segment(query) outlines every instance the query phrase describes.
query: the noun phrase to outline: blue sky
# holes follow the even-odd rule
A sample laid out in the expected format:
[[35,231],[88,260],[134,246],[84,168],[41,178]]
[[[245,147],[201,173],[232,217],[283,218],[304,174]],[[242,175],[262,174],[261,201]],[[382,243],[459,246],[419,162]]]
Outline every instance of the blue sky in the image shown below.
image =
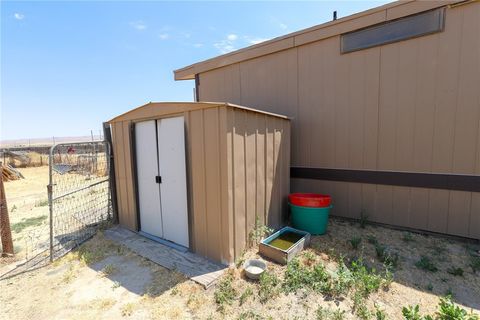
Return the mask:
[[150,101],[193,101],[193,81],[173,81],[173,70],[178,68],[268,39],[322,23],[330,20],[335,9],[341,17],[383,4],[389,1],[321,2],[128,2],[122,1],[32,2],[1,1],[1,117],[0,140],[59,136],[87,136],[92,128],[97,133],[103,122],[121,113]]

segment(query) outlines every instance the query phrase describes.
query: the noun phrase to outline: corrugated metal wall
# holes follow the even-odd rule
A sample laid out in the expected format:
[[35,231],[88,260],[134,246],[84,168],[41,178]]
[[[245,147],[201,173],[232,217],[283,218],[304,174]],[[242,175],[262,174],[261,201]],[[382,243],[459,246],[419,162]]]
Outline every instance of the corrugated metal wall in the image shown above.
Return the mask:
[[[240,256],[248,242],[250,230],[254,229],[257,215],[260,223],[266,223],[274,227],[280,227],[287,212],[286,198],[290,188],[289,182],[290,152],[290,120],[252,111],[222,105],[216,106],[197,104],[191,104],[177,110],[185,117],[186,128],[187,166],[191,250],[217,261],[230,263]],[[113,140],[117,181],[119,217],[121,223],[134,231],[137,227],[137,220],[130,141],[130,127],[134,121],[159,118],[175,114],[172,110],[157,108],[153,104],[119,118],[112,123]]]
[[[292,166],[465,174],[480,175],[480,3],[477,2],[446,9],[446,24],[444,32],[342,55],[340,53],[340,35],[276,53],[227,66],[200,74],[199,96],[202,101],[225,101],[252,106],[292,117]],[[372,221],[475,238],[480,238],[480,194],[472,192],[298,179],[292,179],[292,191],[315,191],[333,194],[335,202],[334,215],[358,218],[364,208]]]

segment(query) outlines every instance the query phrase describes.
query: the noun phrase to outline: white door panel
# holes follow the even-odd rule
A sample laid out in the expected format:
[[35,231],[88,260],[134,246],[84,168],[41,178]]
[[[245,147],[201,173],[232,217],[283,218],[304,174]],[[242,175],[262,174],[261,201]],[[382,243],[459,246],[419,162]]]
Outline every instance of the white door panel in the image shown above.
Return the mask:
[[163,238],[169,240],[186,247],[189,247],[188,223],[186,175],[185,152],[184,121],[184,117],[175,117],[171,118],[167,118],[157,121],[158,131],[158,148],[159,170],[162,181],[160,187],[161,203],[161,207],[163,222]]
[[161,212],[160,191],[159,184],[155,182],[155,178],[158,174],[158,168],[156,129],[155,120],[140,122],[135,124],[135,136],[136,158],[137,175],[140,218],[140,227],[142,231],[158,237],[163,237],[162,218]]

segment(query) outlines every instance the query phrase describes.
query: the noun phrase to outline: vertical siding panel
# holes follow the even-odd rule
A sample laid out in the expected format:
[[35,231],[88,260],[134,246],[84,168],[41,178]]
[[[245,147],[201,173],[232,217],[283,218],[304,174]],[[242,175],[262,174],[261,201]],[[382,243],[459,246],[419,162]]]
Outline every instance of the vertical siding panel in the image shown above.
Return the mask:
[[188,206],[187,204],[188,212],[188,219],[189,223],[188,230],[189,234],[190,250],[196,253],[195,232],[194,228],[195,224],[194,205],[193,207],[194,200],[193,196],[194,192],[193,188],[192,173],[193,166],[192,159],[192,146],[191,142],[192,137],[191,130],[191,113],[187,111],[184,113],[185,121],[186,143],[186,159],[187,181],[187,196]]
[[400,226],[408,226],[410,221],[409,222],[410,202],[410,188],[406,187],[393,187],[393,201],[392,199],[393,206],[393,210],[391,223]]
[[274,214],[272,211],[272,201],[273,201],[272,197],[274,169],[274,128],[271,127],[270,122],[268,117],[266,117],[265,120],[266,135],[265,140],[265,154],[266,158],[265,161],[265,194],[266,198],[265,201],[266,215],[265,220],[269,226],[274,226],[275,219],[274,218]]
[[449,205],[450,191],[446,190],[432,189],[429,192],[429,197],[428,220],[428,224],[427,229],[436,232],[446,233],[447,231]]
[[359,183],[348,183],[348,206],[347,217],[354,218],[359,218],[360,209],[363,207],[362,200],[362,185]]
[[282,175],[283,179],[282,206],[282,224],[286,221],[288,217],[288,195],[290,192],[290,166],[291,142],[292,138],[291,133],[291,122],[283,120],[283,136],[282,141],[283,141],[282,145],[283,153],[283,170]]
[[236,259],[240,256],[246,244],[246,199],[245,194],[246,190],[245,175],[245,145],[246,117],[246,111],[234,110],[234,117],[233,156],[234,205],[234,217],[235,239],[235,245]]
[[116,132],[117,122],[113,122],[115,123],[111,123],[112,139],[113,143],[112,148],[115,161],[115,176],[117,195],[117,207],[118,213],[119,223],[124,223],[119,219],[123,219],[122,214],[121,207],[122,209],[121,200],[121,187],[119,170],[122,165],[121,157],[119,151],[119,146],[121,142]]
[[377,170],[377,159],[378,137],[379,108],[380,72],[380,48],[372,48],[367,50],[365,65],[365,80],[364,84],[365,88],[365,98],[363,118],[364,126],[364,156],[363,169],[373,170]]
[[471,212],[469,224],[469,231],[468,236],[472,238],[480,239],[480,193],[472,193]]
[[[434,134],[432,156],[432,172],[452,172],[452,159],[454,147],[454,141],[455,121],[451,121],[455,118],[456,102],[456,98],[458,90],[459,62],[460,54],[461,28],[463,19],[461,15],[461,9],[447,10],[448,13],[447,18],[448,24],[444,32],[439,34],[438,61],[438,65],[436,89],[436,101]],[[437,199],[431,199],[432,202]],[[443,44],[448,43],[448,45]]]
[[274,226],[277,228],[281,226],[281,218],[282,214],[281,210],[282,194],[281,196],[282,188],[282,167],[281,154],[282,138],[282,129],[281,131],[282,124],[280,119],[269,117],[269,126],[271,125],[273,128],[274,149],[272,189],[272,197],[271,212],[274,218]]
[[233,233],[230,226],[233,220],[232,212],[230,203],[229,192],[230,186],[229,182],[231,177],[231,169],[229,170],[229,163],[231,163],[231,123],[228,117],[228,111],[227,107],[219,107],[219,128],[218,132],[219,138],[219,156],[220,178],[220,188],[219,192],[220,196],[220,204],[221,236],[222,248],[221,261],[227,263],[234,260]]
[[416,228],[424,230],[428,228],[428,220],[429,216],[428,212],[429,208],[429,190],[424,188],[411,188],[411,202],[410,223],[410,227]]
[[256,134],[256,198],[256,214],[258,215],[260,223],[264,226],[266,223],[266,201],[265,197],[266,179],[266,157],[265,153],[266,125],[265,115],[261,114],[256,114],[256,125],[257,129]]
[[118,122],[115,127],[115,132],[117,137],[118,145],[117,143],[118,150],[117,154],[118,174],[118,188],[119,194],[117,197],[119,200],[119,215],[120,223],[125,226],[131,229],[134,229],[134,226],[130,224],[128,209],[128,205],[127,198],[128,197],[126,185],[126,175],[124,147],[125,143],[123,132],[123,122]]
[[472,196],[472,192],[455,191],[451,191],[450,196],[447,231],[450,234],[468,237],[469,234],[470,212]]
[[234,195],[234,174],[233,170],[234,156],[233,146],[234,132],[234,110],[231,108],[226,108],[226,123],[227,129],[226,144],[227,162],[226,160],[227,170],[227,184],[228,220],[228,236],[230,245],[229,252],[232,256],[231,262],[241,253],[237,253],[235,245],[236,241],[235,234],[235,223],[234,202],[235,204]]
[[250,112],[246,112],[246,120],[245,148],[246,192],[246,235],[249,236],[251,230],[255,229],[256,217],[257,213],[256,210],[256,181],[257,183],[256,174],[256,120],[256,113]]
[[461,36],[461,45],[458,83],[457,104],[455,124],[453,159],[453,172],[463,174],[471,174],[475,172],[476,160],[477,137],[480,115],[480,102],[479,98],[480,86],[480,38],[479,34],[480,30],[480,16],[477,11],[473,8],[469,10],[465,8],[464,12]]
[[381,49],[380,76],[379,120],[378,145],[378,170],[395,170],[395,151],[397,115],[397,87],[398,61],[398,49],[394,46],[383,46]]
[[199,74],[200,76],[199,96],[201,101],[211,101],[228,102],[242,105],[240,87],[240,69],[239,64],[234,64],[226,67]]
[[[396,117],[395,134],[395,156],[393,166],[394,170],[405,171],[411,171],[413,168],[413,151],[414,135],[415,113],[415,99],[417,87],[417,64],[418,42],[413,40],[401,42],[396,45],[398,52],[397,51],[398,66],[396,75],[388,75],[393,77],[392,81],[397,81],[396,96],[396,101],[392,102]],[[395,63],[395,61],[390,62]]]
[[365,212],[369,217],[370,220],[372,218],[370,217],[375,217],[376,209],[376,194],[377,190],[376,185],[372,184],[362,184],[362,207],[358,208],[356,213],[358,218],[360,217],[360,213],[363,209]]
[[376,185],[375,202],[375,209],[371,216],[371,220],[377,222],[392,224],[393,216],[392,218],[393,212],[393,188],[395,187],[382,185]]
[[127,193],[127,207],[130,224],[134,229],[137,229],[137,220],[135,200],[135,193],[133,189],[133,174],[132,172],[133,168],[132,163],[131,144],[130,125],[130,121],[123,121],[123,135],[125,143],[124,145],[125,163],[125,171],[126,173],[125,178],[125,182]]
[[[339,168],[348,168],[349,166],[348,160],[349,154],[349,132],[351,123],[349,123],[349,97],[350,83],[346,80],[349,76],[349,68],[352,62],[351,54],[339,57],[336,53],[336,58],[330,63],[335,64],[335,72],[332,81],[336,84],[333,93],[335,97],[335,103],[334,110],[335,114],[334,123],[334,143],[335,160],[334,167]],[[348,189],[340,187],[345,191]]]
[[221,225],[221,220],[220,183],[219,137],[218,108],[210,108],[204,110],[204,134],[205,174],[206,212],[207,233],[206,235],[207,243],[206,241],[208,256],[218,261],[221,260]]
[[192,178],[193,199],[194,217],[195,224],[193,227],[195,238],[195,247],[198,253],[205,256],[208,254],[206,237],[207,233],[206,214],[205,173],[204,125],[203,114],[203,110],[199,110],[190,112],[191,135],[190,136],[191,140]]

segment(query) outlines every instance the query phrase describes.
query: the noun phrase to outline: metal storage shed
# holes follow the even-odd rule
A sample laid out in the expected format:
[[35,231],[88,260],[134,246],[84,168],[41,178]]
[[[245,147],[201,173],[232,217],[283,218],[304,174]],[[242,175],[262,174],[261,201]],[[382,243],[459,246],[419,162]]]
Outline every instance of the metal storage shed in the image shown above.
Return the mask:
[[226,103],[206,103],[169,102],[165,103],[150,103],[118,116],[109,121],[112,133],[119,223],[129,229],[178,244],[213,260],[229,264],[242,253],[248,242],[249,234],[257,224],[266,224],[274,228],[280,227],[287,213],[287,196],[289,192],[290,146],[290,122],[287,117]]

